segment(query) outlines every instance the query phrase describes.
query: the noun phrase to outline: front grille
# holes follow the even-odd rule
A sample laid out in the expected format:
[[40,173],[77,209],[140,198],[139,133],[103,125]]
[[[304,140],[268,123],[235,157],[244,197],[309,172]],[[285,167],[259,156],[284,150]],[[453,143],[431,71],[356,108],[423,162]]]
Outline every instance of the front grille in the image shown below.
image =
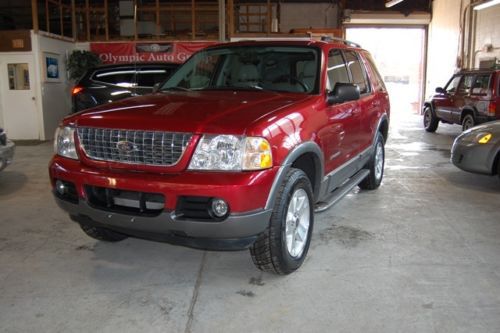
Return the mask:
[[170,166],[176,164],[181,157],[192,136],[191,134],[166,132],[133,130],[109,129],[85,127],[79,127],[77,131],[80,143],[86,154],[91,159],[114,162],[159,166]]

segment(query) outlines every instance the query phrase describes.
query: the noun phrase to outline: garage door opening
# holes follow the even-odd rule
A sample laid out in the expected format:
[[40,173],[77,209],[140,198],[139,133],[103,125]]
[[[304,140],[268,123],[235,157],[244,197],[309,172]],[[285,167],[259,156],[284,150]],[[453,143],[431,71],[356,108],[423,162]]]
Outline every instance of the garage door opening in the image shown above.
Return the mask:
[[411,28],[371,27],[350,27],[346,29],[346,37],[347,39],[360,44],[364,48],[371,52],[384,79],[390,95],[391,101],[391,113],[395,116],[403,116],[409,113],[419,113],[422,103],[424,87],[425,51],[426,31],[423,27]]

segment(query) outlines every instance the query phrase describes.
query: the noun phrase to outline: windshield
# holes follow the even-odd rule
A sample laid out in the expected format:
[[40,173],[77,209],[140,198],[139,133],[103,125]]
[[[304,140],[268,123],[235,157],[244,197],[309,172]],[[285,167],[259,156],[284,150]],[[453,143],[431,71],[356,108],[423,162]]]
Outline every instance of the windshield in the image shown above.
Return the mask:
[[319,69],[318,50],[310,47],[270,46],[240,46],[204,50],[196,54],[180,67],[170,79],[164,83],[160,90],[207,90],[216,89],[269,90],[285,92],[314,93],[318,91],[318,75]]

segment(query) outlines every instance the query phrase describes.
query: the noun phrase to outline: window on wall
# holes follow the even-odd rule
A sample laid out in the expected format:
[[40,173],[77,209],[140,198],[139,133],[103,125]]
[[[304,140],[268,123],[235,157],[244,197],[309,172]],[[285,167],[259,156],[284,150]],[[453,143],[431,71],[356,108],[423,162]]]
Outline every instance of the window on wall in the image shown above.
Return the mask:
[[7,64],[8,74],[9,90],[30,90],[29,73],[28,63],[10,63],[12,64]]
[[53,34],[70,38],[73,37],[72,12],[72,7],[71,0],[38,0],[39,18],[39,27],[40,29]]

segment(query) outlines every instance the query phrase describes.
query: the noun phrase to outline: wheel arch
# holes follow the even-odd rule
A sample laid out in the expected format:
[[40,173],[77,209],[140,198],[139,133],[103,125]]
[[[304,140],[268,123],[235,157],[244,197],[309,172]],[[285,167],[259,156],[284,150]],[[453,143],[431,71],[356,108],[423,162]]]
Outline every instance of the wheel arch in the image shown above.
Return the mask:
[[372,141],[372,145],[375,145],[377,134],[377,133],[381,133],[384,139],[384,143],[386,143],[388,139],[389,125],[389,118],[385,113],[379,120],[376,129],[376,131],[374,131]]
[[273,182],[266,204],[266,209],[270,209],[274,206],[274,202],[280,185],[284,179],[288,170],[291,168],[301,169],[309,177],[312,187],[313,187],[314,201],[318,199],[320,191],[321,183],[324,173],[324,160],[322,151],[318,144],[312,141],[308,141],[300,144],[290,151],[282,163],[280,168]]
[[491,172],[492,175],[496,175],[500,176],[500,147],[499,147],[493,160]]
[[460,115],[460,123],[462,123],[465,116],[468,114],[472,115],[473,119],[476,120],[476,111],[474,109],[468,108],[463,108]]

